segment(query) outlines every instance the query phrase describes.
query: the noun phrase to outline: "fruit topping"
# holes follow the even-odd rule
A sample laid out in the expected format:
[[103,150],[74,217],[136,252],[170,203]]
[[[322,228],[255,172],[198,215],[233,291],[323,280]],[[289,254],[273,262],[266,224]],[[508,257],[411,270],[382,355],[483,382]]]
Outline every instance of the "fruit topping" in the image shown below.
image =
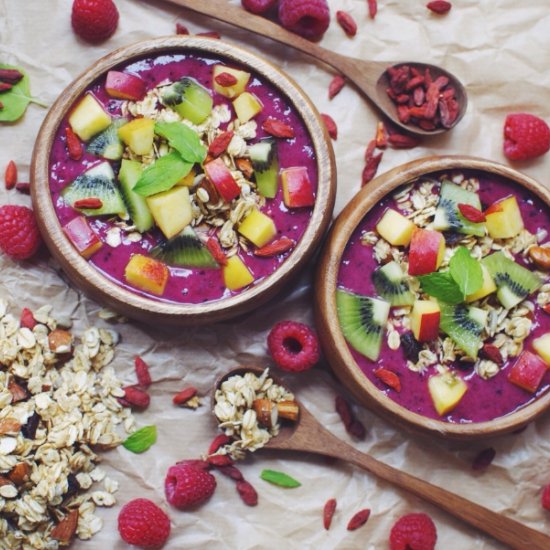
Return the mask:
[[171,527],[168,515],[152,501],[144,498],[139,498],[131,501],[124,505],[119,513],[118,520],[118,530],[121,537],[127,544],[133,545],[143,549],[157,549],[163,546],[169,537]]
[[394,246],[408,246],[411,240],[413,232],[416,228],[416,225],[397,211],[392,209],[387,209],[380,220],[376,225],[376,229],[380,236]]
[[70,126],[65,127],[66,142],[67,150],[70,158],[73,160],[81,160],[83,153],[83,148],[82,144],[79,139]]
[[428,389],[437,413],[442,416],[454,409],[459,403],[468,389],[467,384],[457,375],[449,371],[431,376],[428,381]]
[[226,264],[222,267],[224,284],[230,290],[234,291],[246,287],[254,281],[254,276],[240,257],[236,255],[228,258]]
[[406,277],[397,261],[392,261],[375,270],[372,275],[373,282],[380,297],[387,301],[393,306],[413,305],[414,301],[414,295],[411,291],[406,281]]
[[252,119],[262,111],[263,106],[260,100],[253,94],[249,92],[242,92],[237,98],[233,100],[233,107],[239,121],[243,124]]
[[105,88],[107,94],[111,97],[119,99],[124,99],[134,101],[139,101],[145,96],[146,90],[146,83],[140,77],[127,73],[112,70],[107,73]]
[[412,234],[409,251],[409,264],[408,271],[409,275],[422,275],[434,272],[438,269],[443,260],[445,252],[445,240],[443,236],[440,232],[427,229],[415,228]]
[[123,153],[123,145],[119,137],[118,130],[121,126],[126,124],[129,121],[123,117],[114,120],[107,128],[95,136],[88,144],[86,148],[87,152],[110,160],[121,160]]
[[181,462],[169,468],[165,481],[165,492],[166,498],[171,505],[183,511],[203,503],[211,497],[216,488],[216,481],[213,475],[202,468],[198,468],[191,462]]
[[524,227],[523,219],[515,196],[511,196],[493,203],[485,212],[486,220],[486,226],[490,237],[497,239],[505,239],[515,237]]
[[360,510],[354,514],[347,524],[347,531],[353,531],[365,524],[370,516],[371,510],[366,508]]
[[410,321],[411,328],[415,338],[419,342],[425,342],[434,340],[438,337],[439,331],[441,313],[439,305],[437,302],[429,300],[415,300],[412,310]]
[[225,202],[229,202],[239,196],[240,192],[240,188],[230,171],[221,158],[219,158],[205,164],[204,165],[204,171],[209,180],[215,187],[219,194]]
[[313,187],[309,178],[307,167],[293,167],[287,168],[281,171],[281,181],[283,193],[283,200],[285,205],[289,208],[297,208],[313,206],[315,199]]
[[473,302],[484,298],[497,290],[495,283],[488,269],[483,265],[481,265],[482,283],[478,290],[466,296],[466,302]]
[[74,218],[63,227],[63,230],[77,250],[81,256],[87,259],[91,257],[95,252],[101,248],[103,244],[96,233],[94,232],[89,223],[87,218],[83,216],[78,216]]
[[8,190],[12,189],[16,186],[17,182],[17,167],[13,160],[8,162],[6,167],[4,176],[5,188]]
[[535,352],[545,361],[548,366],[550,366],[550,333],[546,333],[533,340],[532,346]]
[[354,349],[373,361],[377,360],[379,355],[384,331],[391,306],[388,302],[338,289],[336,293],[336,305],[341,328],[345,338]]
[[427,514],[421,513],[412,513],[401,516],[393,526],[390,533],[390,550],[434,550],[436,545],[437,537],[436,528],[432,520]]
[[540,118],[534,115],[526,113],[514,113],[507,115],[504,126],[504,153],[508,159],[515,161],[528,160],[545,154],[550,148],[550,129],[547,123]]
[[273,240],[277,233],[277,231],[273,219],[266,215],[256,208],[253,208],[242,220],[238,227],[238,232],[256,246],[260,248],[266,245]]
[[275,240],[268,244],[264,246],[253,251],[254,255],[258,257],[271,257],[279,255],[292,249],[296,244],[293,240],[283,236],[279,239]]
[[330,10],[326,0],[279,0],[279,9],[278,13],[279,19],[283,27],[307,39],[316,41],[320,39],[328,28],[330,23]]
[[161,94],[160,98],[162,103],[176,111],[181,117],[190,121],[194,124],[201,124],[210,115],[213,105],[213,100],[209,91],[195,80],[191,78],[185,77],[180,80],[171,84],[161,88]]
[[72,111],[69,117],[68,121],[72,129],[82,141],[87,141],[92,137],[107,128],[111,123],[111,116],[107,113],[99,102],[91,93],[84,94],[84,96]]
[[485,310],[463,304],[453,305],[447,304],[443,302],[439,302],[441,313],[440,327],[442,331],[450,337],[460,349],[466,353],[470,358],[476,358],[481,345],[481,335],[486,325],[488,312]]
[[170,239],[181,233],[181,231],[189,225],[193,217],[192,209],[188,187],[182,186],[176,186],[167,191],[148,196],[146,200],[147,206],[151,213],[157,226],[158,226],[166,238]]
[[536,392],[542,381],[542,380],[548,369],[548,365],[538,356],[527,350],[524,350],[511,368],[508,374],[508,380],[517,386],[531,393]]
[[295,133],[292,127],[286,123],[280,120],[270,117],[265,120],[262,125],[262,129],[267,133],[274,137],[279,138],[285,138],[289,139],[295,137]]
[[320,355],[318,339],[314,331],[308,326],[302,323],[291,321],[283,321],[276,324],[271,330],[268,336],[267,343],[269,351],[275,362],[281,369],[293,372],[301,372],[310,369],[319,361]]
[[25,260],[31,258],[36,252],[42,242],[33,211],[27,207],[16,205],[4,205],[0,207],[0,250],[7,255],[16,260]]
[[126,282],[135,287],[159,296],[163,294],[167,282],[170,275],[168,269],[165,264],[152,258],[139,254],[133,254],[125,269],[124,275]]
[[154,220],[147,204],[147,199],[133,190],[137,183],[141,177],[143,170],[143,165],[138,161],[126,159],[122,159],[118,176],[120,185],[120,190],[129,215],[137,230],[142,233],[152,228],[154,224]]
[[[244,92],[251,76],[251,73],[222,65],[215,65],[213,69],[213,87],[214,91],[230,99],[232,99]],[[230,81],[228,76],[233,77]],[[224,77],[223,75],[229,75]]]
[[544,271],[550,271],[550,247],[546,246],[538,246],[534,245],[536,246],[531,246],[528,250],[528,254],[530,258],[537,267],[538,268]]
[[382,382],[387,386],[397,392],[401,392],[401,382],[399,376],[394,372],[383,367],[379,367],[373,371],[374,375]]
[[152,150],[154,138],[154,130],[155,122],[151,119],[143,117],[144,118],[136,118],[124,124],[118,128],[118,137],[137,155],[148,155]]
[[79,37],[86,41],[94,44],[102,42],[111,37],[114,33],[117,27],[119,18],[119,14],[115,4],[112,0],[74,0],[71,15],[71,24],[74,31]]

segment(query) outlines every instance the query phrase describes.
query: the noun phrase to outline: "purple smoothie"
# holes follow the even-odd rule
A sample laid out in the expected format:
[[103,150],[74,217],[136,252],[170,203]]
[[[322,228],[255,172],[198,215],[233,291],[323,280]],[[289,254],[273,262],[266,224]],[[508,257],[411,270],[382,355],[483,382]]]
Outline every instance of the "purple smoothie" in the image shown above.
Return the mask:
[[[461,401],[451,412],[441,417],[436,412],[427,387],[428,378],[436,372],[435,366],[428,367],[422,374],[409,370],[402,347],[392,351],[388,346],[387,339],[383,338],[380,356],[375,363],[348,346],[357,364],[373,384],[390,399],[407,409],[426,417],[454,423],[484,422],[511,413],[533,401],[548,390],[550,383],[550,368],[545,375],[537,392],[532,394],[519,388],[507,380],[509,370],[518,357],[509,358],[493,378],[486,380],[477,375],[473,368],[461,371],[458,360],[451,364],[451,369],[467,383],[468,389]],[[387,207],[396,208],[395,200],[389,196],[371,209],[355,230],[344,252],[338,276],[338,287],[361,295],[376,296],[376,290],[370,276],[379,265],[373,255],[373,247],[361,244],[361,235],[374,229]],[[463,171],[466,177],[476,176],[480,182],[479,195],[484,209],[494,202],[511,195],[516,195],[526,229],[535,234],[538,228],[550,226],[550,213],[542,201],[524,188],[506,179],[487,174],[470,173]],[[537,305],[531,331],[524,341],[524,349],[530,349],[532,340],[550,331],[550,316]],[[373,375],[373,371],[379,367],[385,367],[397,373],[401,381],[401,393],[391,390]]]
[[[135,293],[157,300],[176,303],[200,303],[220,299],[238,294],[244,290],[230,291],[224,285],[221,269],[203,269],[169,266],[170,275],[164,294],[159,297],[128,285],[124,278],[124,270],[132,255],[136,253],[146,254],[162,238],[159,229],[153,229],[138,243],[126,242],[115,248],[103,243],[103,247],[90,258],[89,263],[116,283]],[[296,166],[306,166],[313,189],[317,189],[317,165],[315,152],[307,128],[296,110],[279,90],[259,76],[252,74],[246,90],[255,94],[263,104],[263,110],[254,119],[258,125],[257,136],[251,143],[267,136],[262,127],[262,122],[271,116],[284,121],[294,129],[296,138],[277,141],[280,169]],[[197,53],[183,54],[169,54],[152,58],[146,58],[114,69],[136,75],[146,81],[150,90],[165,80],[176,81],[185,76],[192,77],[208,89],[212,90],[212,66],[224,61]],[[50,156],[50,185],[52,200],[59,220],[62,226],[81,213],[68,206],[60,196],[60,192],[80,174],[103,159],[87,153],[77,162],[68,157],[64,130],[68,123],[65,117],[57,131]],[[277,196],[273,199],[268,199],[266,205],[262,210],[274,220],[277,230],[277,237],[286,236],[298,242],[304,233],[311,217],[312,208],[288,209],[283,202],[280,184]],[[253,285],[275,272],[291,252],[268,258],[259,258],[241,249],[239,255],[255,278]],[[105,91],[105,77],[101,77],[88,88],[112,116],[120,116],[122,100],[110,98]],[[113,225],[107,217],[90,219],[91,225],[104,242],[105,232]],[[226,103],[233,113],[231,101],[219,94],[213,93],[214,105]],[[231,62],[229,66],[248,70]],[[119,164],[112,162],[116,175]]]

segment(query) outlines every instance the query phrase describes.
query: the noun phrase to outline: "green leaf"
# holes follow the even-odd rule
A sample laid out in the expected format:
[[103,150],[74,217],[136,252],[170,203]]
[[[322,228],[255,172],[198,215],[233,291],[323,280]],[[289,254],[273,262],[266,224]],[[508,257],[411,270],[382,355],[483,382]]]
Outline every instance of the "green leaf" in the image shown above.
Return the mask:
[[182,122],[155,123],[155,133],[167,139],[170,146],[179,152],[183,160],[192,163],[202,163],[206,156],[207,148],[203,145],[197,132]]
[[435,272],[426,275],[420,276],[418,278],[422,287],[422,290],[430,296],[449,304],[458,304],[464,301],[465,296],[460,287],[450,274],[449,272]]
[[469,250],[465,247],[461,246],[454,253],[450,261],[449,268],[449,272],[454,280],[458,285],[465,296],[469,295],[480,289],[483,283],[483,276],[480,263],[472,257]]
[[0,122],[12,122],[18,120],[24,113],[29,103],[35,103],[43,107],[48,107],[48,105],[31,96],[30,93],[30,81],[28,76],[20,67],[2,64],[0,64],[0,69],[15,69],[20,71],[25,76],[9,90],[0,94],[0,100],[4,106],[0,111]]
[[171,189],[176,183],[190,172],[194,163],[185,162],[178,153],[174,151],[158,159],[144,170],[140,178],[133,189],[133,191],[145,197]]
[[134,453],[142,453],[149,449],[156,441],[157,437],[157,433],[156,426],[150,425],[151,426],[146,426],[138,430],[132,434],[123,442],[123,446],[128,450]]
[[283,487],[289,488],[293,488],[301,486],[301,483],[296,480],[287,474],[272,470],[266,469],[261,472],[260,478],[264,480],[276,485]]

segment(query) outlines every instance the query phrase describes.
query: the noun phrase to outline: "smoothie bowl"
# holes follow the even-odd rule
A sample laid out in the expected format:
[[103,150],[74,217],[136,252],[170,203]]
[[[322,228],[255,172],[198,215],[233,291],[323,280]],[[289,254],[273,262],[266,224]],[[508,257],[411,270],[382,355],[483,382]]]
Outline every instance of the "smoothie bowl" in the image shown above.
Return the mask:
[[97,62],[63,92],[42,124],[33,155],[32,180],[33,203],[47,246],[72,281],[97,300],[128,316],[142,320],[176,324],[190,324],[220,321],[252,310],[276,294],[307,263],[330,221],[335,197],[335,167],[331,144],[317,112],[298,86],[274,66],[239,48],[209,38],[169,37],[139,43],[113,52]]
[[519,429],[550,406],[550,234],[550,192],[540,184],[510,168],[488,161],[466,157],[434,157],[409,163],[384,174],[361,191],[339,215],[323,252],[316,280],[316,313],[322,342],[331,365],[344,384],[365,405],[407,428],[464,439],[494,435]]

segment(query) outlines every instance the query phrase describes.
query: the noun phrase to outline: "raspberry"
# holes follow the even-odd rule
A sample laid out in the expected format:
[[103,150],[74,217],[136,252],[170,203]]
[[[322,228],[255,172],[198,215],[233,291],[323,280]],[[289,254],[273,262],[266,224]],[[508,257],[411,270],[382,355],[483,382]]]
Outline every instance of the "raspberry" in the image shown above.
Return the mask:
[[311,40],[319,40],[328,28],[330,21],[330,11],[326,0],[279,0],[279,19],[283,27],[304,37]]
[[550,510],[550,484],[543,488],[543,491],[541,497],[541,503],[543,508],[547,510]]
[[550,149],[550,129],[546,122],[539,117],[526,113],[514,113],[507,116],[505,121],[504,130],[504,153],[509,160],[528,160],[542,155]]
[[313,330],[305,324],[291,321],[283,321],[276,324],[269,333],[267,342],[270,353],[279,367],[285,370],[295,372],[300,372],[308,369],[314,366],[318,361],[320,356],[318,339]]
[[241,0],[242,6],[248,11],[255,14],[263,14],[265,13],[277,4],[278,0]]
[[74,0],[71,17],[71,22],[74,32],[81,38],[91,43],[99,43],[109,38],[116,30],[119,18],[119,13],[115,5],[112,0]]
[[437,536],[436,528],[432,520],[427,514],[421,513],[410,513],[399,518],[392,528],[390,535],[390,550],[433,550],[435,547]]
[[167,514],[149,499],[139,498],[131,501],[121,508],[118,518],[118,528],[121,538],[127,543],[143,549],[154,549],[159,548],[164,545],[170,533],[170,520]]
[[29,259],[37,250],[41,243],[41,239],[35,219],[33,211],[25,206],[11,205],[5,205],[0,208],[0,248],[4,253],[13,258],[19,260]]
[[216,486],[216,481],[213,475],[204,469],[196,466],[193,461],[184,461],[169,468],[165,481],[165,494],[169,503],[179,509],[187,509],[204,502],[214,493]]

